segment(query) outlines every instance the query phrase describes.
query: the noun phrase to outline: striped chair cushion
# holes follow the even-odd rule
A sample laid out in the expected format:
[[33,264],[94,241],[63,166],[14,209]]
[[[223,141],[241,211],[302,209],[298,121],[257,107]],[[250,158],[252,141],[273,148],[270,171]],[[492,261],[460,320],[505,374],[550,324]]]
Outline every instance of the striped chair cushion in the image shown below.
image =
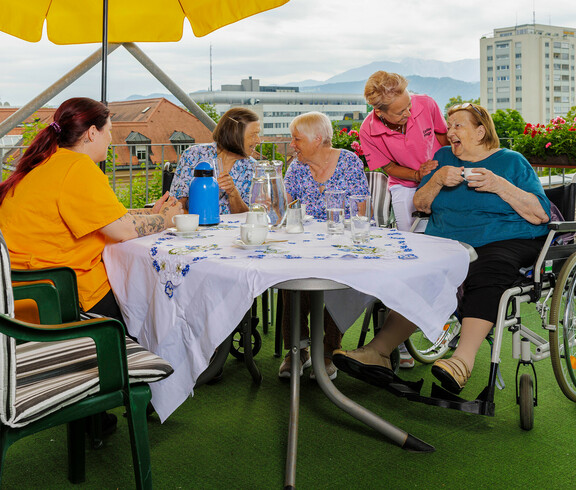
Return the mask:
[[[91,338],[80,338],[58,342],[29,342],[16,346],[16,388],[8,417],[3,422],[13,427],[21,427],[50,413],[99,391],[95,344]],[[157,381],[170,375],[173,371],[169,363],[146,350],[127,336],[126,345],[130,383],[143,382],[147,383]]]

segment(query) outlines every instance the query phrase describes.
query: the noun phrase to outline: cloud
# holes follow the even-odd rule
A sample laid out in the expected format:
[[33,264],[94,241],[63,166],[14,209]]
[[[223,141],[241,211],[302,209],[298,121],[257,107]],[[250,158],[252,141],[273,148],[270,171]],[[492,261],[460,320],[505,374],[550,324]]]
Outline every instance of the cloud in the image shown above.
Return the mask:
[[[265,84],[279,84],[308,79],[325,80],[344,71],[377,61],[399,61],[407,57],[452,61],[479,57],[479,40],[484,35],[490,35],[495,28],[532,22],[532,6],[524,0],[484,0],[480,2],[406,0],[400,3],[387,0],[292,0],[284,6],[232,24],[201,38],[196,38],[186,21],[182,41],[175,43],[143,43],[138,45],[154,62],[186,92],[208,89],[210,82],[210,45],[212,49],[213,88],[218,89],[223,83],[239,83],[240,79],[251,75]],[[99,45],[57,46],[44,39],[38,43],[27,43],[0,32],[0,101],[20,105],[35,97],[97,49]],[[109,56],[109,100],[119,100],[136,93],[145,94],[168,91],[142,67],[122,47]],[[535,0],[536,23],[576,27],[576,13],[571,0]],[[66,91],[53,99],[52,104],[56,105],[72,94],[100,98],[100,69],[98,65]]]

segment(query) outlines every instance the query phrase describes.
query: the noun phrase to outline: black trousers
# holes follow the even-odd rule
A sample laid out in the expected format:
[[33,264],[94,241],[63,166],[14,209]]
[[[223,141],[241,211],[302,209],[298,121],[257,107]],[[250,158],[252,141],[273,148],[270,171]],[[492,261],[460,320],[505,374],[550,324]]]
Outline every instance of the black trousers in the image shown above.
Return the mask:
[[495,242],[476,248],[478,259],[470,264],[469,272],[463,284],[462,295],[459,301],[458,311],[462,318],[469,317],[482,319],[494,323],[496,319],[500,299],[504,291],[512,286],[519,279],[519,269],[523,267],[529,267],[533,265],[545,241],[545,236],[534,239],[514,239]]

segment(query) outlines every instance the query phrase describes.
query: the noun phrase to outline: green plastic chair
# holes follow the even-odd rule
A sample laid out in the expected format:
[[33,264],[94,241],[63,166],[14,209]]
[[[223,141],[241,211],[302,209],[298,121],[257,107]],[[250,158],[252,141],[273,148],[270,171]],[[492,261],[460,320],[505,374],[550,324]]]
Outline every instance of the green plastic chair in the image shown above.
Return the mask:
[[[19,271],[12,274],[17,282],[37,281],[49,279],[51,283],[16,284],[13,289],[7,248],[0,232],[0,486],[4,459],[8,448],[17,440],[45,429],[66,423],[68,448],[68,478],[73,483],[85,482],[85,418],[124,405],[127,414],[136,484],[136,488],[152,488],[152,483],[146,412],[151,395],[148,383],[167,377],[173,371],[169,364],[125,337],[124,327],[120,322],[107,318],[78,321],[79,317],[75,273],[69,270]],[[32,298],[37,302],[41,323],[59,320],[58,324],[38,325],[19,321],[13,318],[14,299]],[[26,371],[31,360],[53,365],[44,367],[40,373]],[[60,369],[64,360],[67,364],[66,369],[75,371],[72,376]]]

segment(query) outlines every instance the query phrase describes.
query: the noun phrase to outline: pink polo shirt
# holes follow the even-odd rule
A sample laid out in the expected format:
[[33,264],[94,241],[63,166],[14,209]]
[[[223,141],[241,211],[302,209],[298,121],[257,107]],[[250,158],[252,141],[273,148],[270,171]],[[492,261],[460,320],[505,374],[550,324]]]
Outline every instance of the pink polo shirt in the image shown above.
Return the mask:
[[[360,138],[363,151],[370,169],[373,170],[387,165],[391,162],[416,170],[425,162],[432,159],[435,152],[442,147],[436,137],[436,133],[447,133],[446,121],[437,104],[432,98],[426,95],[411,95],[412,108],[410,116],[406,124],[406,133],[402,134],[392,130],[385,126],[373,111],[368,115],[362,124],[360,131]],[[415,187],[419,184],[414,181],[405,180],[389,176],[389,186],[399,184],[408,187]]]

